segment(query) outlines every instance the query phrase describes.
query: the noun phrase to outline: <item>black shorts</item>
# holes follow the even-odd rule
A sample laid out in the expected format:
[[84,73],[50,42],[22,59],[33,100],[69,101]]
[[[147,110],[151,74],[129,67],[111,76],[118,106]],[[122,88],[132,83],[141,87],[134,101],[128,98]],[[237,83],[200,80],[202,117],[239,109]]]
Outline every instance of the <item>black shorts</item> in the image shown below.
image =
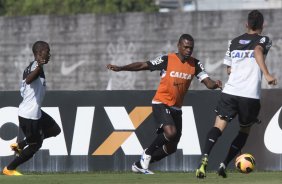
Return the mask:
[[221,96],[215,111],[219,117],[224,118],[229,122],[238,114],[238,116],[239,122],[241,127],[247,127],[249,126],[260,121],[257,119],[260,109],[260,101],[259,99],[255,99],[230,95],[225,93],[221,93]]
[[182,112],[181,110],[177,110],[168,106],[164,104],[152,104],[153,114],[155,119],[157,123],[157,133],[162,133],[163,131],[162,127],[166,125],[174,125],[176,128],[177,133],[176,138],[176,140],[178,143],[182,134]]
[[46,113],[45,112],[41,110],[42,114],[41,118],[37,120],[29,119],[24,118],[19,116],[19,124],[26,138],[27,143],[29,144],[37,142],[42,142],[42,141],[44,138],[44,134],[46,134],[48,129],[53,127],[54,126],[58,126],[54,119]]

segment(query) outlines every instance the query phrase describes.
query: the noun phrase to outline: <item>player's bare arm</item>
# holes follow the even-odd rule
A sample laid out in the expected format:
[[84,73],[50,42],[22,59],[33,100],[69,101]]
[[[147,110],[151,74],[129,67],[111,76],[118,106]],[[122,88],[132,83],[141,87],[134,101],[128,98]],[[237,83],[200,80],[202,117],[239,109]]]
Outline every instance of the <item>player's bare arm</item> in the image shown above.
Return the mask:
[[147,62],[135,62],[127,65],[121,66],[120,66],[109,64],[105,67],[107,67],[107,69],[117,72],[122,71],[136,71],[145,70],[149,70],[149,66],[148,66]]
[[204,79],[202,80],[204,81],[202,81],[208,89],[215,89],[219,88],[222,89],[222,82],[219,80],[213,81],[215,80],[213,80],[208,77]]
[[255,47],[254,52],[255,59],[260,68],[263,73],[263,74],[269,85],[276,85],[277,83],[277,79],[271,75],[270,75],[267,67],[265,63],[265,58],[263,54],[263,47],[262,47],[259,45]]
[[44,63],[45,65],[46,63],[46,61],[44,60],[38,60],[37,62],[37,66],[34,71],[33,71],[29,74],[28,75],[26,78],[26,83],[28,84],[32,83],[35,79],[37,79],[42,71]]

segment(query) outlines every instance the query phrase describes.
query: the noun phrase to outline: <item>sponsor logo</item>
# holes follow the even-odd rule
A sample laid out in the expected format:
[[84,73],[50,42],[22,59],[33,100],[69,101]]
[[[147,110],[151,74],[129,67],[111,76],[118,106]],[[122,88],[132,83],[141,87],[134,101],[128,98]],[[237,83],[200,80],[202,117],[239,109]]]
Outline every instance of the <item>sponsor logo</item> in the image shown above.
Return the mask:
[[[280,126],[282,126],[282,106],[276,113],[271,120],[268,125],[265,131],[264,137],[264,141],[265,145],[269,151],[270,151],[277,154],[282,154],[282,148],[281,144],[282,136],[282,131]],[[280,119],[280,123],[279,121]]]
[[77,68],[87,62],[84,60],[82,60],[72,65],[68,66],[65,65],[65,61],[63,61],[61,67],[61,71],[62,75],[68,75],[70,74],[77,69]]
[[[90,107],[77,107],[74,130],[73,131],[72,142],[69,144],[71,149],[68,151],[62,124],[60,112],[58,107],[43,107],[42,109],[52,117],[53,117],[60,127],[62,131],[57,137],[52,137],[44,140],[41,150],[48,150],[51,156],[81,155],[89,155],[89,152],[94,156],[107,155],[113,155],[118,149],[122,149],[125,155],[140,155],[144,149],[141,145],[135,131],[145,120],[152,112],[152,108],[147,106],[143,107],[136,107],[128,114],[124,107],[104,107],[105,112],[109,118],[114,130],[100,145],[97,149],[89,151],[91,137],[91,135],[95,136],[95,130],[92,130],[92,125],[96,122],[93,122],[95,111],[95,107],[88,106]],[[201,153],[198,135],[192,107],[188,106],[182,107],[183,117],[183,129],[182,136],[178,145],[178,149],[182,149],[183,155],[200,155]],[[18,107],[4,107],[0,109],[0,128],[7,123],[12,123],[18,127],[19,126],[18,117]],[[9,140],[2,138],[0,133],[0,145],[1,149],[0,156],[10,156],[15,154],[10,149],[9,145],[17,141],[17,137],[9,138]]]
[[250,40],[239,40],[239,43],[245,45],[250,43],[252,41]]
[[[74,130],[73,131],[72,142],[69,144],[70,148],[68,151],[64,130],[62,124],[60,112],[58,107],[43,107],[42,109],[55,119],[55,120],[61,128],[62,132],[56,137],[49,138],[44,141],[41,150],[48,150],[51,156],[81,155],[79,156],[88,155],[96,156],[107,155],[113,155],[119,148],[123,151],[125,155],[138,155],[142,152],[143,148],[135,132],[152,112],[151,106],[135,107],[129,114],[124,107],[104,107],[105,112],[109,118],[114,130],[105,140],[101,142],[96,150],[89,150],[90,146],[91,135],[95,136],[95,130],[92,129],[95,111],[95,107],[91,106],[83,107],[77,107]],[[182,149],[183,155],[201,155],[200,145],[192,106],[183,106],[182,109],[183,129],[182,136],[178,145],[178,149]],[[269,151],[276,154],[282,154],[282,148],[280,144],[282,138],[281,121],[282,106],[274,115],[270,121],[265,131],[264,138],[264,144]],[[0,107],[0,129],[7,123],[11,123],[19,127],[18,116],[18,107]],[[0,156],[10,156],[15,154],[10,149],[9,145],[17,141],[17,136],[8,138],[0,134],[0,145],[1,149]]]
[[150,61],[152,65],[157,65],[161,64],[164,60],[161,58],[164,56],[160,56],[155,59]]
[[234,50],[236,51],[232,51],[231,54],[231,58],[241,58],[239,59],[244,58],[254,58],[254,51],[252,50],[248,50],[244,51]]
[[198,64],[201,69],[201,70],[205,70],[203,64],[200,62],[198,62]]
[[260,39],[260,43],[265,43],[266,39],[267,38],[263,37]]
[[171,70],[170,75],[171,77],[176,78],[184,79],[189,80],[192,78],[192,75],[190,74],[180,72],[172,71]]
[[176,86],[184,85],[184,83],[178,83],[174,82],[173,85]]
[[131,111],[129,115],[127,113],[124,107],[105,107],[105,110],[115,130],[107,138],[92,154],[93,156],[102,155],[112,155],[121,147],[126,155],[138,155],[142,153],[143,149],[134,131],[138,128],[151,113],[153,108],[149,107],[136,107]]

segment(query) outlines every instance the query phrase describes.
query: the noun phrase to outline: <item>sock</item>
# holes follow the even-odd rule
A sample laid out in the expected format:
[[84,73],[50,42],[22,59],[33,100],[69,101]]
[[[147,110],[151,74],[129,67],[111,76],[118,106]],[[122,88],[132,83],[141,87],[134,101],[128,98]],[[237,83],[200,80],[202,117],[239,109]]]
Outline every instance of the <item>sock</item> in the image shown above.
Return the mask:
[[165,136],[163,132],[162,134],[158,134],[157,138],[153,141],[153,142],[147,149],[145,153],[149,155],[152,155],[156,149],[157,150],[158,148],[162,148],[163,145],[169,142],[169,141]]
[[25,145],[26,147],[27,145],[26,139],[23,140],[19,142],[18,141],[18,146],[20,149],[24,149]]
[[212,149],[218,138],[219,137],[223,134],[222,133],[220,129],[216,127],[212,127],[208,134],[207,135],[207,136],[204,149],[203,154],[205,155],[209,155],[211,150],[212,150]]
[[164,150],[164,146],[161,147],[154,151],[154,154],[153,152],[152,157],[150,163],[152,163],[160,160],[168,156],[169,154]]
[[241,132],[239,132],[233,141],[231,145],[228,153],[223,163],[224,163],[226,167],[227,167],[227,166],[230,162],[241,150],[245,144],[247,140],[248,136],[248,134]]
[[36,151],[31,147],[29,146],[23,150],[21,154],[12,161],[7,167],[8,170],[15,170],[17,167],[31,158],[32,158]]
[[135,164],[138,168],[142,168],[141,163],[140,165],[140,161],[136,161],[138,162],[135,162]]

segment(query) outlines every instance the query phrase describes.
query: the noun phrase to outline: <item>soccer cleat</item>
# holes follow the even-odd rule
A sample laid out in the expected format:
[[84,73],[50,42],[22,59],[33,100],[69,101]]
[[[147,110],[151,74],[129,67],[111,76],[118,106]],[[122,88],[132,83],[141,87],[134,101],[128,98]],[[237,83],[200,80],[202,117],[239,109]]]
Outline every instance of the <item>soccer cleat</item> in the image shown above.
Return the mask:
[[227,177],[226,171],[226,167],[224,163],[221,163],[219,167],[218,172],[217,172],[219,176],[223,176],[221,177],[225,178]]
[[19,172],[15,170],[8,170],[6,166],[3,170],[3,174],[9,176],[20,176],[23,175]]
[[153,172],[147,169],[142,169],[144,168],[138,167],[138,166],[135,161],[132,166],[132,170],[134,173],[149,174],[155,174]]
[[146,149],[142,152],[144,153],[141,155],[140,163],[142,168],[144,169],[148,169],[149,167],[150,162],[151,158],[151,155],[148,155],[145,153]]
[[200,167],[196,170],[196,177],[202,179],[206,177],[206,168],[208,163],[208,159],[207,157],[203,157],[201,163]]
[[14,143],[10,145],[11,150],[14,151],[16,155],[19,155],[22,151],[23,150],[19,148],[18,143]]

